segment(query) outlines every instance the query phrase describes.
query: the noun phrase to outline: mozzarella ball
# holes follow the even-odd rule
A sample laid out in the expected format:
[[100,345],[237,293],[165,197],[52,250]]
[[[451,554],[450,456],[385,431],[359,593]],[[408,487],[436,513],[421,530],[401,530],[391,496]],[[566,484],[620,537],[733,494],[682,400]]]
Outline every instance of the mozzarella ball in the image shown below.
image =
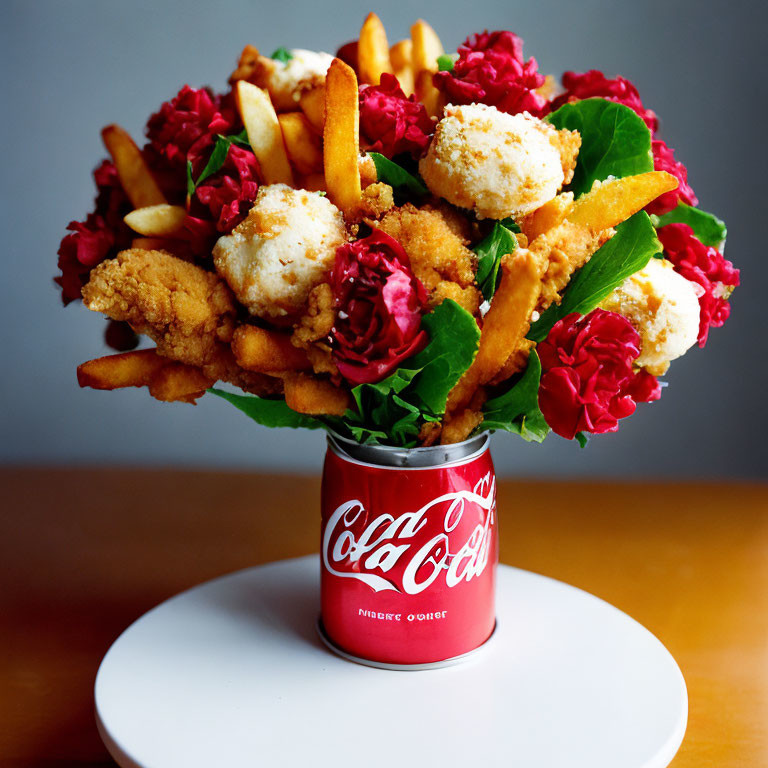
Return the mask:
[[271,59],[266,61],[268,65],[264,77],[262,87],[266,87],[277,110],[294,110],[299,109],[297,103],[302,90],[324,82],[327,71],[333,59],[333,55],[323,52],[317,52],[301,49],[291,49],[292,58],[286,62]]
[[213,249],[214,262],[217,270],[226,281],[238,299],[252,314],[265,319],[274,319],[295,313],[302,309],[312,288],[320,282],[333,267],[336,249],[347,239],[342,214],[328,199],[316,193],[293,189],[282,183],[261,187],[247,218],[228,235],[220,238]]
[[563,163],[558,148],[558,132],[554,127],[526,113],[511,115],[481,103],[462,106],[447,106],[425,157],[420,162],[419,170],[430,191],[460,207],[474,210],[479,218],[502,219],[509,216],[518,217],[526,215],[556,196],[564,181]]
[[603,309],[621,314],[629,320],[641,336],[641,352],[636,362],[654,375],[661,375],[667,370],[670,361],[683,355],[697,340],[699,324],[699,303],[694,284],[676,272],[670,262],[662,259],[652,258],[646,267],[626,280],[600,304]]

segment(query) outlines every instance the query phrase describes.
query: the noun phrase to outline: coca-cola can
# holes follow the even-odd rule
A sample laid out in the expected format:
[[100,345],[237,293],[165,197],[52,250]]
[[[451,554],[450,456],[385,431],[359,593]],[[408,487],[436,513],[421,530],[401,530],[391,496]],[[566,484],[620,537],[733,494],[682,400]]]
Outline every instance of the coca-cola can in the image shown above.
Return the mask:
[[489,449],[489,435],[483,434],[455,445],[408,449],[361,445],[337,436],[329,436],[322,481],[321,569],[321,617],[318,628],[326,644],[341,655],[355,661],[388,668],[419,669],[456,663],[484,645],[495,630],[495,575],[498,556],[495,473]]

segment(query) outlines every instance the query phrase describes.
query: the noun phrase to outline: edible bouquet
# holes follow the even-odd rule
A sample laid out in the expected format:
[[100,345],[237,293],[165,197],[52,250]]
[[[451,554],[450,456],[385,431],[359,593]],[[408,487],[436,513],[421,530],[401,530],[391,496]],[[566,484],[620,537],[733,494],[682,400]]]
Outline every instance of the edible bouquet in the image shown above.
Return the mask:
[[[430,25],[417,20],[409,38],[390,46],[380,19],[370,13],[355,41],[330,54],[281,47],[268,56],[247,45],[224,93],[185,86],[148,119],[143,148],[114,124],[101,132],[110,157],[93,172],[98,192],[94,210],[84,221],[71,223],[59,249],[59,284],[65,304],[78,299],[110,319],[105,338],[119,353],[86,362],[77,369],[80,385],[103,389],[145,385],[156,399],[193,403],[207,392],[224,398],[262,425],[326,429],[359,443],[412,447],[461,442],[480,430],[506,430],[539,442],[551,431],[584,444],[588,435],[614,431],[639,403],[657,400],[668,364],[725,322],[739,273],[723,255],[726,228],[718,218],[699,209],[685,168],[658,134],[658,119],[628,80],[593,71],[564,73],[561,86],[524,55],[521,38],[507,31],[477,33],[448,54]],[[155,346],[135,350],[142,334]]]

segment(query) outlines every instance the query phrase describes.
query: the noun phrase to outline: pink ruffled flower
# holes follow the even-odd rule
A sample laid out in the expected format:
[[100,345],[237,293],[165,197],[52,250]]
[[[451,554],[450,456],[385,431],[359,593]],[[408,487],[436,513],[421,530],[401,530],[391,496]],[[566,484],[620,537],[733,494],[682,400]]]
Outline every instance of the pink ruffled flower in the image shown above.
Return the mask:
[[569,314],[554,325],[547,338],[536,347],[543,367],[539,393],[539,405],[548,424],[559,435],[572,440],[579,431],[599,434],[618,430],[618,420],[632,414],[638,402],[649,402],[660,397],[660,386],[657,380],[645,371],[634,372],[633,364],[640,352],[640,336],[628,320],[619,314],[597,309],[582,318],[576,313]]
[[674,209],[681,201],[694,207],[698,204],[698,200],[693,190],[687,182],[687,169],[683,164],[675,160],[673,151],[664,141],[653,139],[652,144],[652,150],[655,170],[668,172],[677,178],[679,183],[677,188],[663,194],[646,206],[645,210],[650,214],[662,215]]
[[421,317],[426,305],[427,295],[424,286],[411,272],[408,257],[401,245],[392,237],[377,229],[368,237],[338,247],[331,282],[336,306],[339,310],[332,332],[333,355],[341,376],[353,385],[376,382],[386,377],[403,361],[417,352],[427,343],[428,336],[421,328]]
[[508,31],[486,32],[468,38],[458,50],[459,57],[451,72],[439,72],[434,75],[434,85],[446,95],[448,103],[463,104],[478,102],[494,106],[500,110],[512,114],[526,111],[535,116],[541,116],[546,110],[547,100],[535,91],[545,83],[545,77],[538,72],[536,60],[532,58],[526,62],[523,58],[522,39]]
[[53,279],[61,287],[63,304],[81,298],[81,290],[87,281],[92,268],[102,261],[129,246],[133,236],[131,231],[123,221],[123,217],[133,209],[120,184],[114,164],[106,160],[93,172],[98,191],[94,211],[82,222],[70,222],[67,228],[71,233],[62,239],[58,252],[58,266],[62,274]]
[[606,78],[604,74],[597,70],[590,70],[584,73],[578,73],[570,71],[563,74],[562,81],[565,92],[552,101],[549,111],[554,111],[565,104],[574,101],[591,98],[602,98],[625,105],[637,113],[644,121],[653,134],[658,129],[658,118],[654,112],[644,107],[635,86],[628,80],[619,76],[613,79]]
[[698,340],[698,345],[703,348],[707,342],[709,328],[722,326],[730,315],[730,305],[728,299],[732,291],[740,282],[740,272],[716,248],[707,246],[695,237],[690,226],[674,222],[658,229],[657,234],[664,248],[664,255],[682,276],[696,284],[700,309],[700,322]]
[[384,73],[379,86],[363,86],[360,91],[360,130],[370,144],[369,150],[381,153],[390,158],[407,151],[417,157],[424,151],[434,130],[434,123],[429,117],[423,104],[417,101],[413,97],[407,98],[401,89],[397,79],[392,75]]
[[152,115],[147,124],[146,132],[152,148],[173,166],[184,170],[190,149],[203,139],[204,143],[196,148],[199,153],[205,145],[212,143],[216,134],[225,135],[232,132],[238,120],[237,116],[228,101],[214,95],[206,89],[194,89],[185,85],[173,100],[163,104],[158,112]]

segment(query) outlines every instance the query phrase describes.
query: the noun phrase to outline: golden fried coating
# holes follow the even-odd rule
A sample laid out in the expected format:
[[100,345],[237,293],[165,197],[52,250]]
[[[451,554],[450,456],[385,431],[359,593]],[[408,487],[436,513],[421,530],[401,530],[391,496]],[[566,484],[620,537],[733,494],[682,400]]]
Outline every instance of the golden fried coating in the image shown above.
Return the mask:
[[417,208],[411,204],[389,210],[380,221],[371,223],[400,242],[409,257],[412,270],[430,293],[430,303],[433,307],[447,297],[454,299],[470,312],[476,313],[480,302],[480,295],[474,284],[476,264],[476,255],[467,247],[470,224],[463,215],[445,205]]
[[483,419],[483,415],[482,411],[471,408],[467,408],[451,416],[443,425],[440,437],[440,441],[442,445],[457,443],[466,440],[473,431],[479,426]]
[[232,294],[222,279],[215,274],[161,251],[130,249],[96,266],[82,292],[84,303],[89,309],[103,313],[112,319],[128,322],[137,333],[146,334],[156,342],[158,353],[164,357],[199,368],[209,379],[230,381],[247,390],[263,393],[279,390],[280,381],[244,371],[238,366],[229,347],[234,332],[236,309]]
[[581,137],[578,131],[571,131],[564,129],[551,133],[549,137],[551,143],[559,151],[564,177],[564,185],[570,183],[573,178],[574,173],[581,144]]
[[360,206],[360,216],[365,218],[378,219],[385,213],[394,207],[394,199],[392,187],[382,182],[376,182],[365,187],[362,192],[362,196]]
[[574,272],[589,260],[592,254],[613,236],[616,230],[610,229],[593,234],[587,227],[576,225],[566,220],[554,228],[532,241],[528,247],[543,272],[541,293],[537,310],[542,311],[554,302],[559,303],[561,291],[565,288]]
[[306,312],[295,327],[291,341],[295,346],[305,350],[315,372],[319,374],[327,373],[333,375],[339,371],[332,359],[330,347],[326,340],[332,329],[336,314],[333,303],[332,287],[327,283],[320,283],[309,294]]

